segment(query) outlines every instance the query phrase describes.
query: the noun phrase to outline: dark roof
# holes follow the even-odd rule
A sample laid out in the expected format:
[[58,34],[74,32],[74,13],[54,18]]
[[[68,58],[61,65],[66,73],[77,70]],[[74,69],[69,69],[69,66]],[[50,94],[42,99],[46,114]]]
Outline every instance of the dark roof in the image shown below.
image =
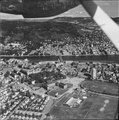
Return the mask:
[[27,75],[27,71],[26,71],[22,69],[21,68],[20,72],[26,75]]
[[67,85],[63,83],[59,83],[59,86],[65,87],[63,86]]
[[13,73],[11,73],[10,76],[15,77],[15,74]]

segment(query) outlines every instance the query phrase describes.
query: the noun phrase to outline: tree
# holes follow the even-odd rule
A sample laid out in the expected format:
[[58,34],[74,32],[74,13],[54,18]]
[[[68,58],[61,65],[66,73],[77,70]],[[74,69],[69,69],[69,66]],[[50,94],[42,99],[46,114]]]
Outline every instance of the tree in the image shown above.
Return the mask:
[[6,78],[10,75],[10,72],[8,70],[4,75],[5,79]]

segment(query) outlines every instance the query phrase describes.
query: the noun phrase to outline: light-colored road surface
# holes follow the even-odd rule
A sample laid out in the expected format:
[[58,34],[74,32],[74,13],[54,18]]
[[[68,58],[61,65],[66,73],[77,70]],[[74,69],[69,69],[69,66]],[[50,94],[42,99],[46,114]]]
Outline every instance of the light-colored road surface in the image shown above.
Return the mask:
[[72,93],[74,89],[79,87],[80,83],[85,80],[84,78],[72,77],[74,78],[70,78],[64,81],[65,83],[69,83],[74,85],[67,91],[68,93]]

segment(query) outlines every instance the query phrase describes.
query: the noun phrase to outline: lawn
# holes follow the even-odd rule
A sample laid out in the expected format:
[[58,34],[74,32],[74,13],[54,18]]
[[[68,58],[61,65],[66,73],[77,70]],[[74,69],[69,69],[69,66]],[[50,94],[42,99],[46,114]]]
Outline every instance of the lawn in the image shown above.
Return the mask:
[[[89,119],[93,119],[97,118],[102,119],[114,119],[115,115],[117,111],[118,103],[118,99],[116,98],[112,98],[114,97],[107,98],[103,96],[98,96],[95,100],[95,101],[92,106],[90,110],[85,118]],[[107,103],[105,107],[104,107],[105,101],[109,101],[109,103]],[[102,112],[101,109],[103,107],[105,108],[104,109]]]
[[81,86],[87,89],[87,90],[99,93],[111,95],[119,96],[119,85],[117,84],[104,82],[98,81],[83,81],[81,84]]
[[[74,108],[71,108],[67,106],[64,105],[64,103],[72,96],[65,96],[53,107],[49,113],[52,118],[52,120],[69,120],[76,119],[74,120],[90,119],[98,119],[96,118],[103,119],[114,119],[115,115],[117,111],[118,101],[118,99],[113,97],[108,97],[108,98],[103,95],[99,95],[91,94],[92,95],[87,98],[89,99],[84,100],[81,105],[77,108],[78,107]],[[104,106],[105,102],[105,100],[107,100],[110,102],[106,104],[105,110],[101,112],[100,109]],[[48,120],[50,119],[45,119]]]

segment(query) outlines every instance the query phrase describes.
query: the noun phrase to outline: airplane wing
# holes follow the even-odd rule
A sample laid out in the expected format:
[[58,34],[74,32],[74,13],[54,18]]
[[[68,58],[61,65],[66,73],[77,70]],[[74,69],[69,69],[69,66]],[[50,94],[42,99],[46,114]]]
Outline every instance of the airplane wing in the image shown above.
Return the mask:
[[25,18],[21,15],[17,15],[5,13],[0,12],[0,19],[3,20],[14,20],[23,19]]
[[103,31],[108,37],[118,50],[119,50],[119,27],[106,13],[102,10],[100,6],[96,5],[93,1],[94,0],[88,0],[90,1],[86,0],[81,0],[81,3],[86,10],[91,16],[93,19],[100,27]]
[[23,15],[24,18],[42,18],[54,16],[60,14],[77,6],[80,4],[79,0],[0,0],[0,12],[14,14],[18,15],[19,14]]

